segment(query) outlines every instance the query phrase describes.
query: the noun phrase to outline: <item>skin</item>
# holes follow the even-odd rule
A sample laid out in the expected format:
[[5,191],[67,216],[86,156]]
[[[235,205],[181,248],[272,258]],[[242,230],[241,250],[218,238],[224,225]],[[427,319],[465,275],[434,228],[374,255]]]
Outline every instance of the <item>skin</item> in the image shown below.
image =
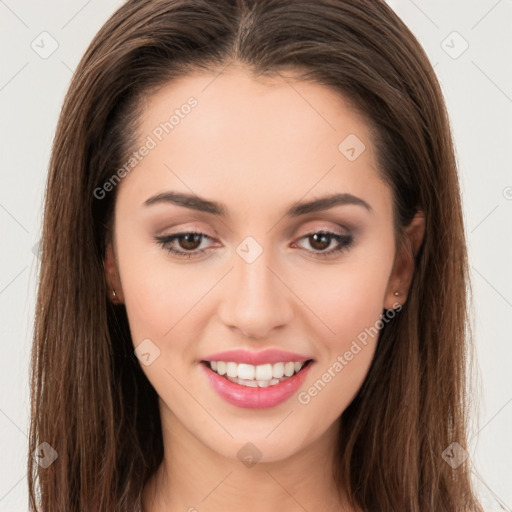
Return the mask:
[[[256,78],[241,65],[232,64],[221,74],[200,72],[175,80],[148,98],[139,133],[141,142],[192,95],[199,103],[122,181],[118,187],[112,240],[108,245],[105,265],[109,283],[126,306],[134,347],[148,337],[161,352],[151,365],[142,367],[159,396],[165,451],[164,462],[144,489],[144,512],[200,510],[212,512],[230,510],[261,511],[352,510],[337,493],[330,472],[340,416],[350,403],[366,377],[378,337],[369,338],[366,346],[307,404],[300,404],[296,394],[278,406],[265,409],[239,408],[224,401],[210,386],[199,363],[209,354],[238,347],[253,351],[276,348],[299,353],[316,360],[299,392],[309,389],[365,329],[375,325],[384,310],[405,302],[413,271],[413,256],[422,241],[424,221],[419,213],[405,232],[409,243],[403,253],[396,253],[391,190],[380,178],[369,127],[338,93],[322,85],[297,81],[290,77]],[[169,203],[144,206],[146,199],[166,191],[190,193],[223,203],[229,214],[224,218]],[[352,194],[370,204],[371,210],[350,203],[293,218],[283,215],[294,202],[315,199],[335,192]],[[171,247],[182,251],[206,248],[206,252],[190,259],[170,254],[154,237],[196,230],[209,235],[192,247],[176,239]],[[329,237],[323,246],[306,235],[323,230],[353,236],[352,245],[325,258],[318,255],[338,247],[336,240]],[[367,147],[355,161],[349,161],[337,147],[350,134],[355,134]],[[253,263],[247,263],[235,250],[248,235],[254,238],[264,251]],[[249,469],[237,458],[237,452],[249,441],[263,454],[261,460]]]

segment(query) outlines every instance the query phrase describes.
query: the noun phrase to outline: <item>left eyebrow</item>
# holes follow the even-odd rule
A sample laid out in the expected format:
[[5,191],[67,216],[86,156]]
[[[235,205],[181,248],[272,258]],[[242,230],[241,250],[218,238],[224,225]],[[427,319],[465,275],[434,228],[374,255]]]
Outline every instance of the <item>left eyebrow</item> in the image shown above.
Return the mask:
[[[187,208],[212,214],[223,217],[227,217],[227,209],[223,204],[205,199],[196,195],[169,191],[152,196],[144,202],[144,206],[149,206],[160,203],[170,203]],[[370,205],[362,199],[349,193],[339,193],[327,196],[304,202],[296,202],[285,212],[285,216],[294,217],[325,210],[342,205],[354,205],[362,207],[371,212],[373,211]]]
[[365,201],[358,197],[348,193],[339,193],[330,195],[306,202],[295,202],[290,209],[288,209],[285,215],[295,217],[306,214],[326,210],[338,205],[353,205],[360,206],[371,212],[372,210],[371,206]]

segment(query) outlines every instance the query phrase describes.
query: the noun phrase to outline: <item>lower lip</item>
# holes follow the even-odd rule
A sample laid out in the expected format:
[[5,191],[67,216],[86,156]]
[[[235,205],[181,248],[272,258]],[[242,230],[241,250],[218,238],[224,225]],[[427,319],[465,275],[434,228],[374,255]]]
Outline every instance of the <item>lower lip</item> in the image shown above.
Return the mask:
[[203,367],[205,374],[213,388],[224,400],[233,405],[244,408],[262,409],[276,406],[285,401],[297,391],[303,383],[313,362],[310,362],[307,366],[297,373],[280,383],[272,386],[264,387],[248,387],[234,383],[216,373],[203,363],[199,365]]

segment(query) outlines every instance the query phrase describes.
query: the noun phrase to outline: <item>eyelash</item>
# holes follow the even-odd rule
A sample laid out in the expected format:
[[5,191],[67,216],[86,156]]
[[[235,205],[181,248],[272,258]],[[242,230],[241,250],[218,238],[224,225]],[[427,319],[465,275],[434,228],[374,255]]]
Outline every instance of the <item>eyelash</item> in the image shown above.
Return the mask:
[[[189,231],[185,232],[182,232],[167,236],[155,237],[155,241],[170,253],[179,257],[190,258],[201,255],[209,249],[197,249],[193,251],[179,251],[171,247],[171,243],[175,240],[186,235],[198,235],[204,238],[211,239],[207,234],[200,232]],[[336,249],[332,249],[324,252],[312,251],[314,255],[322,258],[327,257],[349,249],[353,242],[353,235],[343,235],[329,231],[323,230],[308,233],[300,238],[299,240],[310,237],[314,235],[326,235],[340,244]]]

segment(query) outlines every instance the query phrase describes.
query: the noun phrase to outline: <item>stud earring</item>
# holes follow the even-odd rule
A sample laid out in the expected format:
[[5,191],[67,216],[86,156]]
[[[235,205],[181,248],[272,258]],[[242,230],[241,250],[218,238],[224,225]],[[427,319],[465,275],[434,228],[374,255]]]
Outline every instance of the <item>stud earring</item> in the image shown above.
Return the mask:
[[395,291],[394,294],[394,296],[399,296],[399,292],[397,291]]
[[112,294],[114,303],[115,302],[117,302],[117,294],[115,290],[116,289],[112,289]]

